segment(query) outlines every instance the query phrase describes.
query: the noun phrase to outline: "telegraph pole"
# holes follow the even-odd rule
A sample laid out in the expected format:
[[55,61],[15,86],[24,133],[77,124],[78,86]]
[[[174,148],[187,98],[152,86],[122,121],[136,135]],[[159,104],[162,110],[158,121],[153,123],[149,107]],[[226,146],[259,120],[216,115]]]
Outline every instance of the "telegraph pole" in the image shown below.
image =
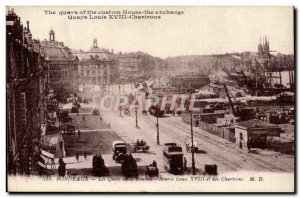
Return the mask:
[[136,117],[136,126],[138,129],[138,125],[137,114],[137,108],[135,109]]
[[194,148],[193,133],[193,118],[192,111],[190,115],[191,127],[191,135],[192,149],[191,147],[192,155],[192,174],[194,175],[196,174],[195,169],[195,165],[194,152]]
[[156,115],[157,121],[156,125],[157,129],[157,145],[160,145],[159,134],[159,129],[158,116],[158,111],[157,113],[158,109],[156,109]]
[[[122,110],[121,106],[119,106],[120,115],[122,118]],[[120,83],[119,85],[119,100],[120,98]]]
[[135,93],[136,104],[134,105],[136,105],[135,109],[136,119],[136,128],[138,128],[138,120],[137,115],[138,111],[137,113],[138,106],[138,104],[139,106],[138,101]]

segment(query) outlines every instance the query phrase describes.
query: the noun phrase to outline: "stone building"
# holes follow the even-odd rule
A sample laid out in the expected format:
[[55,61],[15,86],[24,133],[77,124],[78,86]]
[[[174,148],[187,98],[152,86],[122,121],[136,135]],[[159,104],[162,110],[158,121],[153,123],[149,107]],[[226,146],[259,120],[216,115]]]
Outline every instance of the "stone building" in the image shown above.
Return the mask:
[[282,130],[279,126],[262,121],[258,119],[247,120],[249,121],[240,122],[235,124],[235,133],[236,143],[238,144],[242,143],[242,145],[247,145],[248,140],[263,137],[263,138],[272,137],[279,137]]
[[46,98],[47,68],[44,61],[44,53],[39,41],[32,39],[29,26],[29,21],[26,28],[22,26],[20,18],[13,11],[9,10],[6,16],[6,69],[7,81],[6,85],[7,99],[6,117],[7,131],[7,169],[9,174],[32,174],[35,170],[37,159],[39,153],[41,130],[41,126],[46,120]]
[[78,88],[77,81],[77,75],[78,61],[77,57],[73,55],[70,49],[66,45],[65,47],[63,42],[59,42],[55,40],[55,32],[51,29],[49,33],[49,40],[45,40],[41,42],[43,48],[45,52],[45,59],[47,63],[48,68],[49,88],[53,91],[55,95],[63,95],[68,93],[72,93],[76,92]]
[[133,53],[123,54],[119,53],[117,57],[117,62],[120,75],[121,76],[119,76],[122,81],[124,81],[127,79],[133,79],[138,75],[140,71],[139,67],[140,63],[140,61],[137,56]]
[[99,48],[97,43],[97,39],[93,39],[93,45],[90,50],[86,51],[86,52],[81,50],[73,53],[73,54],[77,56],[79,61],[78,68],[78,84],[81,86],[95,86],[104,87],[110,85],[111,81],[112,73],[113,68],[115,63],[113,51],[109,51],[108,49],[100,48]]

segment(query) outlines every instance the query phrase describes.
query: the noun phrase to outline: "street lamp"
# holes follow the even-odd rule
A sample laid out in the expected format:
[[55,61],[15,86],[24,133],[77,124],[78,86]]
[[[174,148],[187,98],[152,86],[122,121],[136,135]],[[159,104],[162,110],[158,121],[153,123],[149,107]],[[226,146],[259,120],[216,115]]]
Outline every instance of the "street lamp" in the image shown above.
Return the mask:
[[[122,118],[122,110],[121,106],[119,106],[120,115]],[[120,97],[120,83],[119,85],[119,99]]]
[[156,115],[157,121],[156,125],[157,131],[157,145],[160,145],[159,134],[159,129],[158,116],[158,109],[156,109]]
[[137,114],[138,112],[137,113],[138,105],[139,105],[138,101],[136,97],[136,93],[135,95],[136,102],[135,107],[136,121],[136,127],[138,128],[139,127],[138,124]]
[[136,118],[136,126],[138,129],[138,125],[137,114],[137,108],[135,108]]
[[191,138],[192,146],[191,150],[192,154],[192,173],[193,175],[197,174],[195,172],[195,165],[194,152],[194,148],[193,133],[193,117],[192,112],[190,112],[190,116],[191,128]]

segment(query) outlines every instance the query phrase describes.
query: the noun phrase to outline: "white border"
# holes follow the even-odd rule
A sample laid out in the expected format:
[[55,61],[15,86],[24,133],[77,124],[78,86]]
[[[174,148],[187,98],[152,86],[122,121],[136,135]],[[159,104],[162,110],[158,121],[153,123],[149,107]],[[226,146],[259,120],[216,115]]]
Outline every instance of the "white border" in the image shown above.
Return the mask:
[[[0,28],[0,38],[1,44],[0,53],[1,67],[3,67],[0,73],[0,93],[1,97],[0,108],[1,113],[0,116],[0,128],[1,126],[0,135],[1,144],[0,151],[1,149],[0,159],[1,165],[0,171],[0,175],[1,197],[8,197],[9,193],[5,193],[6,189],[6,153],[5,155],[6,149],[6,127],[6,97],[6,73],[5,42],[5,7],[8,5],[37,5],[35,6],[50,5],[58,6],[67,5],[113,5],[111,6],[118,5],[122,6],[123,5],[134,6],[138,5],[143,6],[151,5],[164,6],[168,5],[175,6],[185,5],[188,6],[228,6],[289,6],[294,5],[298,11],[299,16],[299,6],[300,8],[299,0],[271,0],[273,1],[261,0],[244,1],[236,0],[193,0],[173,0],[172,2],[168,0],[147,0],[143,1],[137,0],[109,0],[111,1],[103,0],[72,0],[66,1],[42,0],[2,0],[0,3],[0,23],[2,28]],[[299,20],[296,20],[296,27],[299,27]],[[294,57],[299,57],[299,53],[298,50]],[[297,50],[298,42],[298,38],[295,48]],[[108,195],[99,195],[102,197],[106,197]],[[297,190],[299,190],[299,182],[298,182]],[[69,197],[73,197],[75,195],[68,195]],[[297,116],[297,121],[299,121],[299,116]],[[299,133],[298,135],[297,141],[299,141]],[[299,172],[299,164],[298,165],[297,169]],[[57,196],[55,197],[63,197],[61,195]],[[22,197],[27,195],[17,196]],[[297,75],[298,75],[299,70],[298,68]],[[158,195],[151,195],[156,197]],[[297,86],[297,92],[299,87]],[[126,195],[129,197],[131,195]]]

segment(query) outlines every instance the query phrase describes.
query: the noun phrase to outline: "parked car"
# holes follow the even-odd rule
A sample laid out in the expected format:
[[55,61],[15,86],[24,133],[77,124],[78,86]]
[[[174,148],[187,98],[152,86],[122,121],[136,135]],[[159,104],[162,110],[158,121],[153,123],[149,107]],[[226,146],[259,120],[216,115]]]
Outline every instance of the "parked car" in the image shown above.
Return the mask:
[[113,157],[112,157],[115,162],[122,162],[125,158],[127,151],[126,143],[124,141],[120,140],[118,141],[114,141],[112,144]]
[[98,109],[94,109],[93,111],[93,115],[100,115],[100,111]]
[[62,125],[61,127],[62,133],[67,134],[75,134],[75,126],[73,125]]
[[71,110],[71,113],[79,113],[79,109],[73,106]]

